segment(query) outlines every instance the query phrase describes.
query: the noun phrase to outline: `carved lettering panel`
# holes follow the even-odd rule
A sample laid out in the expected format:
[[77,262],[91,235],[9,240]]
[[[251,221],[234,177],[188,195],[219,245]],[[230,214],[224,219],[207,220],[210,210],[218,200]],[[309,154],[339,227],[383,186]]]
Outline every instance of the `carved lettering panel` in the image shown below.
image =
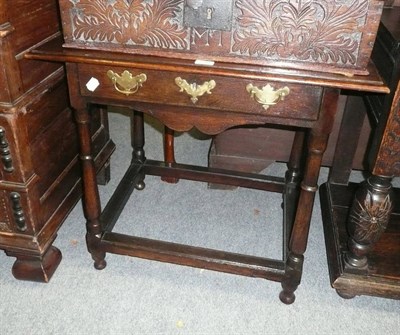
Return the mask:
[[295,67],[302,67],[302,64],[320,64],[362,69],[368,61],[376,34],[380,18],[382,3],[375,0],[175,0],[60,0],[66,46],[109,49],[127,52],[146,54],[158,54],[164,56],[195,58],[201,55],[217,60],[238,61],[269,65],[282,61]]

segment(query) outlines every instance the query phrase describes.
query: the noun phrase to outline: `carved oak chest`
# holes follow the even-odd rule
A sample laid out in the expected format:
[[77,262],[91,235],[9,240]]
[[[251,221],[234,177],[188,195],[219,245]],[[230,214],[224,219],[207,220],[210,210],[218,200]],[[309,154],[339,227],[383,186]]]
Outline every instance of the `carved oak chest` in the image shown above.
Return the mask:
[[59,0],[66,47],[111,50],[120,52],[217,61],[235,62],[349,74],[365,74],[382,12],[383,1],[372,0],[124,0]]

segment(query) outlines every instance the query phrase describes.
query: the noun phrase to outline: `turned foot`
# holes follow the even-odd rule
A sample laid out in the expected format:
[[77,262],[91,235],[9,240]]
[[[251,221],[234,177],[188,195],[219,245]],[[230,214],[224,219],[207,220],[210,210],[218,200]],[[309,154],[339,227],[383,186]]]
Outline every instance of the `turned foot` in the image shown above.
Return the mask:
[[339,290],[336,290],[337,293],[341,298],[346,299],[352,299],[356,296],[353,294],[351,294],[347,292]]
[[102,251],[96,250],[91,250],[91,255],[94,262],[94,268],[97,270],[102,270],[106,267],[107,263],[105,260],[106,253]]
[[139,181],[135,184],[135,188],[140,191],[144,189],[145,187],[145,183],[142,179],[141,181]]
[[62,257],[61,251],[52,245],[43,255],[35,255],[23,253],[15,252],[10,252],[6,251],[7,255],[12,256],[17,258],[14,264],[12,269],[12,273],[15,278],[19,280],[24,280],[38,282],[42,282],[46,283],[50,281],[51,278],[61,261]]
[[300,283],[302,272],[302,268],[304,260],[304,255],[297,255],[293,253],[289,253],[286,263],[286,267],[285,276],[281,283],[282,289],[279,296],[280,300],[285,304],[292,304],[295,300],[295,295],[294,293]]
[[94,265],[95,269],[99,270],[103,270],[106,267],[107,263],[104,259],[100,259],[102,260],[95,260]]
[[295,295],[293,291],[291,291],[288,287],[287,289],[283,288],[279,295],[279,300],[280,298],[281,302],[288,305],[293,303],[295,300]]
[[105,260],[106,254],[106,252],[100,249],[100,240],[97,235],[93,235],[88,232],[86,235],[86,240],[88,251],[90,252],[92,259],[94,262],[94,268],[98,270],[101,270],[105,268],[107,264]]

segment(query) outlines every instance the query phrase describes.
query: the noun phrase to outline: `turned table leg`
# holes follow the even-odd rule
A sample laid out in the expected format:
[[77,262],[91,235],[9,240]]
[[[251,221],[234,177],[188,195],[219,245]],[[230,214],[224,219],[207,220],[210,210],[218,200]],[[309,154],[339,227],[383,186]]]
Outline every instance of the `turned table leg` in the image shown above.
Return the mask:
[[[174,162],[175,164],[174,147],[174,131],[166,126],[164,126],[164,162],[169,166],[171,166]],[[170,183],[176,183],[180,180],[179,179],[174,177],[163,176],[160,180]]]
[[[111,178],[111,174],[110,159],[108,159],[105,163],[103,167],[97,172],[97,181],[98,185],[107,185],[109,182]],[[95,108],[100,115],[100,117],[102,121],[102,123],[106,129],[109,129],[108,118],[108,114],[107,107],[97,106],[93,107],[91,108]]]
[[295,214],[297,206],[299,190],[299,186],[302,176],[304,151],[305,131],[303,130],[298,130],[295,134],[289,160],[287,164],[287,170],[285,174],[285,187],[283,197],[291,200],[284,204],[284,215],[286,215],[284,218],[285,225],[284,226],[285,231],[284,235],[286,246],[289,241]]
[[97,184],[96,173],[93,156],[92,157],[90,130],[89,124],[90,122],[90,114],[86,108],[75,109],[75,113],[78,126],[80,145],[80,158],[82,167],[83,179],[83,204],[85,217],[87,221],[86,225],[87,229],[86,240],[88,249],[92,256],[95,268],[100,270],[106,268],[105,252],[100,250],[98,246],[101,237],[102,229],[100,220],[101,208],[100,199]]
[[81,161],[82,171],[83,193],[83,208],[86,221],[86,239],[87,247],[94,261],[94,267],[99,270],[106,268],[105,253],[99,246],[102,232],[102,227],[100,219],[101,210],[101,206],[96,176],[96,172],[91,145],[91,132],[90,125],[91,117],[85,101],[81,96],[78,85],[79,81],[76,64],[66,63],[70,100],[73,108],[78,129],[79,136],[80,153],[79,157]]
[[325,89],[324,95],[320,112],[320,117],[315,126],[310,131],[307,148],[307,155],[303,179],[302,178],[300,193],[290,239],[289,244],[289,252],[286,262],[286,270],[285,277],[282,282],[282,290],[279,297],[282,302],[286,304],[290,304],[294,302],[295,298],[294,292],[297,288],[301,280],[304,257],[303,255],[306,250],[309,230],[315,195],[318,188],[318,178],[323,154],[325,151],[336,113],[339,94],[338,90],[332,89]]
[[[144,148],[145,141],[144,134],[144,117],[142,112],[134,111],[132,124],[131,128],[132,132],[132,142],[133,152],[132,159],[133,163],[137,164],[141,164],[145,162],[146,158]],[[140,177],[135,186],[136,190],[142,190],[145,188],[145,184],[144,180],[145,176],[143,172]]]

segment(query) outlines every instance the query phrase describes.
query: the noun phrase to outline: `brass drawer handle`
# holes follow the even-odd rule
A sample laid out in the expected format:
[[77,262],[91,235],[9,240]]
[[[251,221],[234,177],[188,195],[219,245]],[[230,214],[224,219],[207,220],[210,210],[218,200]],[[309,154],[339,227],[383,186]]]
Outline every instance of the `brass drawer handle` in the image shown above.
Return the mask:
[[130,72],[126,70],[120,75],[116,73],[111,70],[107,71],[107,75],[113,83],[115,88],[118,92],[122,93],[128,96],[137,92],[144,82],[146,82],[147,78],[146,74],[143,73],[136,76],[133,76]]
[[271,106],[276,104],[280,101],[284,99],[290,93],[290,89],[286,86],[282,88],[276,90],[269,84],[260,89],[252,84],[247,84],[246,89],[250,94],[251,98],[255,99],[258,103],[262,104],[263,108],[266,110]]
[[195,104],[198,100],[198,98],[206,93],[211,95],[211,90],[216,87],[216,82],[213,80],[207,81],[205,82],[201,85],[194,83],[189,84],[188,82],[180,77],[176,77],[175,80],[176,85],[180,88],[180,92],[181,92],[185,91],[187,94],[191,96],[191,101]]

